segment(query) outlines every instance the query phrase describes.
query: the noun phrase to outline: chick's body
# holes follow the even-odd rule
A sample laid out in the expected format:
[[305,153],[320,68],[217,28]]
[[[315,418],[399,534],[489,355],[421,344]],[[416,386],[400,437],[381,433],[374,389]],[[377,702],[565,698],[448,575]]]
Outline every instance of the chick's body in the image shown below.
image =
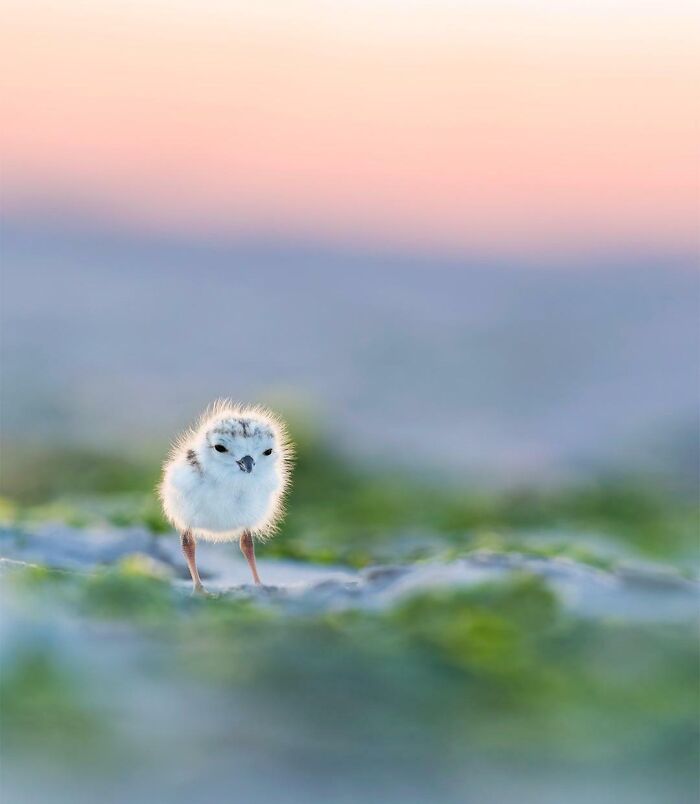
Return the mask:
[[196,536],[207,541],[229,541],[237,539],[243,529],[263,532],[275,517],[277,506],[275,497],[280,484],[278,478],[270,476],[252,482],[239,471],[239,478],[231,472],[230,476],[205,479],[188,464],[186,458],[182,457],[169,464],[165,471],[161,492],[165,513],[174,526],[181,531],[189,530]]
[[283,497],[288,484],[291,449],[283,423],[270,412],[258,407],[241,407],[228,402],[219,402],[203,416],[198,424],[179,438],[165,464],[159,492],[166,518],[182,533],[183,546],[196,587],[201,586],[195,577],[194,540],[225,541],[241,539],[241,546],[257,579],[251,537],[267,538],[273,533],[282,513]]

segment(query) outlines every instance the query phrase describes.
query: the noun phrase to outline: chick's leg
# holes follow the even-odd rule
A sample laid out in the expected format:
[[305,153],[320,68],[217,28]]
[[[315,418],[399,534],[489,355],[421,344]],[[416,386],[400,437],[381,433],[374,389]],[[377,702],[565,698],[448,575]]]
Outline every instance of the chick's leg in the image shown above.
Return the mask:
[[192,579],[194,592],[203,592],[204,590],[198,571],[196,564],[195,555],[196,545],[195,540],[191,532],[188,530],[181,534],[181,546],[187,562]]
[[243,554],[247,560],[253,576],[254,583],[257,585],[262,585],[258,574],[256,564],[254,545],[252,534],[249,530],[245,530],[240,538],[240,547]]

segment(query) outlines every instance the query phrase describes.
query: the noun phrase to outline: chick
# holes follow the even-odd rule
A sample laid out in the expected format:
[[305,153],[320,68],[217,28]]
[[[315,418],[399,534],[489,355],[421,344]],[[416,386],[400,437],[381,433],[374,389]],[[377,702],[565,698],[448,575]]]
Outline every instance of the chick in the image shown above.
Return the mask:
[[238,541],[251,569],[255,585],[261,583],[256,567],[254,538],[264,540],[273,535],[283,513],[284,496],[289,484],[292,455],[292,446],[283,422],[272,412],[262,407],[238,405],[228,400],[219,400],[204,413],[197,424],[179,437],[163,467],[163,477],[158,489],[165,516],[181,534],[181,545],[188,564],[195,592],[204,592],[196,565],[195,552],[197,539],[217,542]]

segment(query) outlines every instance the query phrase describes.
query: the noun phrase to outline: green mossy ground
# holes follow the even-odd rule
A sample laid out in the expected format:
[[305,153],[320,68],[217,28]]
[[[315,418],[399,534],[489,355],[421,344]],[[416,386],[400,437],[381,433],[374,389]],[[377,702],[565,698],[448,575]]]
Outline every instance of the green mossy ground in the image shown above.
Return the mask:
[[[456,749],[536,761],[539,756],[566,763],[658,762],[671,771],[692,776],[698,739],[697,642],[693,625],[664,625],[579,620],[564,611],[542,580],[519,573],[500,583],[420,594],[386,610],[299,614],[236,599],[191,598],[137,566],[129,565],[91,575],[16,569],[6,578],[16,596],[52,610],[63,610],[92,627],[126,629],[145,647],[133,670],[178,684],[201,683],[223,695],[232,691],[273,704],[283,719],[301,719],[311,731],[332,735],[341,722],[343,740],[406,743],[446,756]],[[19,651],[4,669],[2,683],[5,737],[14,745],[61,751],[61,731],[92,730],[101,738],[108,727],[93,706],[95,678],[85,679],[86,698],[80,676],[69,675],[46,647],[38,652]]]
[[[297,434],[298,453],[288,511],[279,535],[266,546],[264,555],[361,567],[374,563],[410,561],[477,548],[504,550],[513,548],[544,555],[561,555],[605,566],[610,558],[582,538],[573,540],[562,534],[594,533],[624,548],[675,564],[691,563],[697,557],[699,513],[696,499],[676,493],[654,478],[612,474],[557,488],[522,487],[515,490],[488,490],[464,482],[442,491],[407,473],[361,470],[329,451],[320,440]],[[116,526],[144,525],[156,533],[169,531],[154,492],[158,479],[158,458],[137,460],[72,449],[15,452],[6,449],[0,492],[0,517],[11,524],[54,519],[77,527],[106,521]]]
[[[421,593],[385,609],[305,613],[233,598],[201,599],[189,597],[137,560],[86,575],[40,568],[7,568],[4,581],[14,606],[28,619],[27,638],[6,648],[0,678],[4,747],[10,755],[42,753],[68,763],[83,761],[83,745],[110,761],[147,729],[136,721],[124,724],[108,714],[134,679],[179,689],[201,686],[222,700],[260,701],[277,718],[271,730],[302,729],[324,768],[355,754],[380,765],[455,767],[467,755],[470,761],[616,774],[651,768],[680,793],[693,789],[698,742],[698,645],[694,624],[642,624],[609,619],[581,620],[567,612],[542,580],[518,573],[495,585]],[[478,548],[572,558],[596,566],[607,567],[626,554],[651,557],[690,571],[697,556],[697,504],[646,478],[606,476],[565,488],[488,491],[465,486],[439,492],[409,475],[360,472],[312,439],[301,439],[288,515],[278,536],[263,548],[265,555],[352,566],[454,557]],[[130,462],[91,452],[45,451],[40,462],[15,456],[12,479],[4,478],[2,519],[15,526],[53,518],[72,524],[144,525],[156,533],[166,531],[153,490],[157,481],[156,461]],[[94,664],[66,660],[66,644],[45,637],[59,615],[84,630],[86,651],[101,655],[104,645],[125,642],[124,678],[111,690]]]

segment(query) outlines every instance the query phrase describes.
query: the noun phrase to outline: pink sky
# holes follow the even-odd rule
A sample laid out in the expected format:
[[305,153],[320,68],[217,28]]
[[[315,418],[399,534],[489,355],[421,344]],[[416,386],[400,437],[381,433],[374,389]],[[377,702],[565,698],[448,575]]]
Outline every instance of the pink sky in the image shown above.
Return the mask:
[[265,4],[184,0],[72,0],[5,0],[0,40],[4,205],[13,215],[44,206],[81,211],[136,228],[199,233],[270,233],[284,236],[453,250],[479,248],[498,250],[616,246],[694,248],[698,224],[698,125],[697,16],[691,4],[637,2],[466,2],[290,0]]

